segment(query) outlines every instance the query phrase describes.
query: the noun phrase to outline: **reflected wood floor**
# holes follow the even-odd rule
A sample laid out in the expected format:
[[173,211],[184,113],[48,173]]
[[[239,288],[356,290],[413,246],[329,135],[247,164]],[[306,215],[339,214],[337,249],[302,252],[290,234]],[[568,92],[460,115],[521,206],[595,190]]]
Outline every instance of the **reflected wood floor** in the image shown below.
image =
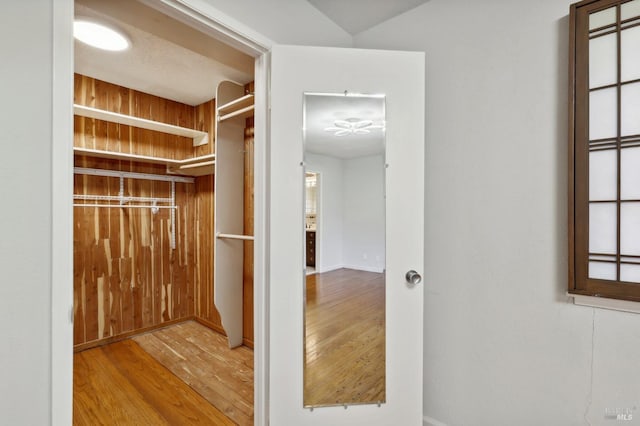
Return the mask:
[[253,352],[245,347],[230,350],[224,337],[194,322],[185,322],[127,340],[80,352],[74,355],[74,425],[253,425]]
[[306,339],[305,356],[304,405],[315,406],[385,401],[385,291],[384,274],[346,269],[340,269],[324,273],[306,276],[307,288],[306,292],[305,333]]

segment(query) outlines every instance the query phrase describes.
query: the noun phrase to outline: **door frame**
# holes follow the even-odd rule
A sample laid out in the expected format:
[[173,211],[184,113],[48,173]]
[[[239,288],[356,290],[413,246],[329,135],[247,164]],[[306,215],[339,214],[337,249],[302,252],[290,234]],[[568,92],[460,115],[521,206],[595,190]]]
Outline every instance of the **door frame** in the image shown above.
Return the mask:
[[[52,85],[52,172],[51,187],[52,225],[51,246],[52,250],[51,337],[51,425],[66,426],[72,424],[73,395],[73,284],[73,148],[73,103],[74,43],[72,31],[74,11],[74,0],[60,0],[52,3],[53,26]],[[205,0],[141,0],[146,4],[168,15],[236,48],[255,58],[255,141],[254,236],[254,410],[255,426],[267,425],[269,414],[268,375],[269,297],[268,287],[269,197],[269,118],[268,114],[269,96],[269,55],[273,42],[210,5]]]

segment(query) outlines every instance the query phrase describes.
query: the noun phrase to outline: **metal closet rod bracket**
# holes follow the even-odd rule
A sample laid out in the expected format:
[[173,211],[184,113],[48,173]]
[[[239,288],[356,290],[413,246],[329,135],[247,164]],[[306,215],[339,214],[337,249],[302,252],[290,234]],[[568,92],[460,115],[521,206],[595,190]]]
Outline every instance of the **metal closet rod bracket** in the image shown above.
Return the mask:
[[[120,204],[78,203],[74,203],[74,207],[118,208],[149,208],[154,215],[161,209],[170,209],[170,227],[171,231],[170,238],[170,243],[171,249],[176,249],[176,243],[175,211],[178,207],[175,202],[175,186],[176,182],[193,184],[196,180],[190,177],[159,175],[153,174],[117,171],[102,169],[83,168],[78,167],[74,168],[74,174],[88,175],[119,178],[119,192],[118,196],[98,195],[74,194],[74,200],[93,201],[116,201]],[[132,179],[171,182],[171,194],[170,198],[151,197],[133,197],[124,195],[124,179]],[[152,204],[128,204],[129,202],[146,203]],[[168,203],[171,205],[165,206],[157,205],[160,203]]]

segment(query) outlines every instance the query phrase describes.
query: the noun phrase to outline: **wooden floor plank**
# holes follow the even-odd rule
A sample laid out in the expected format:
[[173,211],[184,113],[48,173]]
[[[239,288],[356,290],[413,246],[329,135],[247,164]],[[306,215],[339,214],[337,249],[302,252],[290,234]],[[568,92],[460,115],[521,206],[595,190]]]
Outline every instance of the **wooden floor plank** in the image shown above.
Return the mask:
[[[116,350],[108,346],[104,348],[108,358],[117,365],[121,366],[120,370],[124,373],[140,392],[146,401],[156,409],[171,425],[184,424],[234,424],[217,409],[203,401],[202,397],[175,376],[169,381],[165,376],[168,369],[153,360],[147,352],[143,357],[140,353],[141,349],[137,343],[131,340],[123,342],[127,350]],[[171,392],[167,392],[167,388],[174,385],[179,384]]]
[[304,405],[310,406],[336,405],[367,402],[372,403],[385,400],[385,289],[384,274],[346,269],[307,276],[305,326]]
[[74,425],[234,425],[232,421],[181,380],[156,361],[136,343],[131,340],[127,340],[74,354]]
[[144,400],[135,387],[131,385],[118,369],[110,363],[100,348],[74,355],[74,404],[73,411],[74,425],[120,425],[133,424],[134,419],[139,424],[148,424],[163,425],[167,424]]
[[227,339],[223,336],[193,321],[186,322],[135,337],[134,340],[158,361],[195,390],[232,420],[240,425],[253,425],[253,353],[251,349],[244,347],[229,349]]

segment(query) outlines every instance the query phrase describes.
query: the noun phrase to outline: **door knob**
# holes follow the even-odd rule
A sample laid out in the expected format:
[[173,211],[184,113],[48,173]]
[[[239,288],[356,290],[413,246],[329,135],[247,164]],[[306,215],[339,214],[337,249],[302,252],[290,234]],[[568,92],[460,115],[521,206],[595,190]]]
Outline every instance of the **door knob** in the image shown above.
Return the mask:
[[410,270],[406,273],[405,277],[407,282],[408,283],[412,285],[416,285],[420,283],[422,279],[421,275],[417,272],[414,270]]

